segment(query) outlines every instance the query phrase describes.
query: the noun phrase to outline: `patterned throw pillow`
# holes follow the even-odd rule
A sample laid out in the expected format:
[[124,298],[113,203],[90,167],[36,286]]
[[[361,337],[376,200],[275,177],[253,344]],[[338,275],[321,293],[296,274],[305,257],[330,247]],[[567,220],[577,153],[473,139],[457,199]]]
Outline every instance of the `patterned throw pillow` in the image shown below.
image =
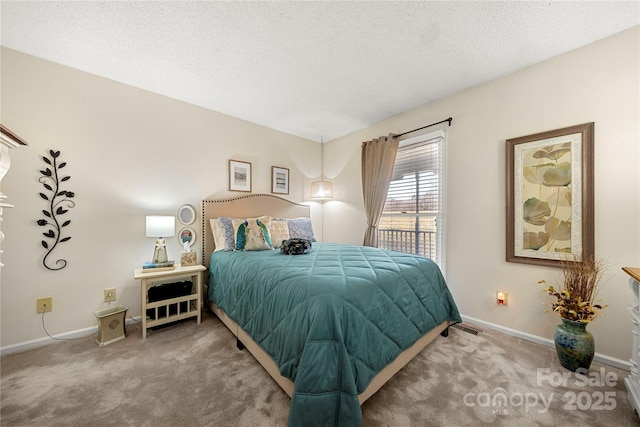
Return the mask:
[[227,217],[211,218],[210,223],[216,248],[215,247],[215,252],[223,250],[227,251],[231,251],[235,250],[235,240],[232,219]]
[[275,248],[279,247],[282,241],[290,239],[289,229],[286,219],[272,219],[271,223],[270,232],[272,243]]
[[225,238],[225,234],[219,222],[218,218],[212,218],[208,221],[210,222],[211,231],[213,236],[215,247],[214,252],[226,250]]
[[235,249],[242,251],[269,250],[273,248],[269,231],[271,220],[270,216],[262,216],[258,218],[234,219],[232,221],[234,232],[236,237],[235,242]]
[[306,217],[301,217],[299,218],[291,219],[287,220],[288,224],[290,238],[294,238],[305,239],[313,242],[316,241],[313,230],[312,226],[311,219]]
[[280,253],[287,255],[294,255],[307,254],[310,252],[312,245],[311,241],[304,239],[300,239],[295,238],[282,241],[280,248]]

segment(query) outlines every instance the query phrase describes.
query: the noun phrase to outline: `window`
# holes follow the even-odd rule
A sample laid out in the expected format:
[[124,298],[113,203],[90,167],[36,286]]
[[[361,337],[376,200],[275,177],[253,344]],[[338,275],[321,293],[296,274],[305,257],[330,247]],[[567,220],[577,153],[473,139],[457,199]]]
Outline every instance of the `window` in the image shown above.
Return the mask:
[[382,217],[378,226],[378,247],[403,252],[417,254],[432,259],[444,270],[444,240],[445,210],[444,195],[445,173],[444,169],[445,139],[444,130],[400,141],[393,172]]

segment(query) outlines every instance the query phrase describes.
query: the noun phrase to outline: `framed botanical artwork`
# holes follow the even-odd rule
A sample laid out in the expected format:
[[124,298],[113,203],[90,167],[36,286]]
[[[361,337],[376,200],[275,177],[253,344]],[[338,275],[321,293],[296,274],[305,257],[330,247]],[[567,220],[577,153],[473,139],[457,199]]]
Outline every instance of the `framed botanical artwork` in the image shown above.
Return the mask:
[[579,261],[594,255],[594,122],[506,140],[507,196],[506,258],[507,262],[516,262],[557,267],[564,261]]
[[229,191],[234,191],[251,192],[252,186],[252,179],[251,172],[252,164],[248,162],[229,160]]
[[275,194],[289,194],[289,169],[275,166],[272,166],[271,182],[272,188],[271,192]]

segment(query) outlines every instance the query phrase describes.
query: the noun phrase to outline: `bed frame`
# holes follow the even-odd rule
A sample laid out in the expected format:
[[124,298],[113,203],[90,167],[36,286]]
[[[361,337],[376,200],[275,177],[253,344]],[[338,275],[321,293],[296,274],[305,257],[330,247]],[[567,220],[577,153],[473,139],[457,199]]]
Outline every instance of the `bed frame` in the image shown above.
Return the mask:
[[[206,198],[202,200],[202,264],[209,270],[209,257],[215,247],[211,230],[209,219],[221,216],[234,217],[257,217],[262,215],[283,218],[310,217],[310,206],[298,204],[280,197],[268,194],[252,194],[229,199]],[[294,383],[289,379],[281,375],[275,362],[239,325],[207,298],[208,275],[205,271],[204,289],[203,293],[204,305],[209,308],[227,327],[236,336],[239,349],[246,348],[291,398],[293,393]],[[369,398],[414,357],[439,335],[447,336],[450,322],[446,320],[424,336],[402,353],[376,376],[359,396],[360,405]]]

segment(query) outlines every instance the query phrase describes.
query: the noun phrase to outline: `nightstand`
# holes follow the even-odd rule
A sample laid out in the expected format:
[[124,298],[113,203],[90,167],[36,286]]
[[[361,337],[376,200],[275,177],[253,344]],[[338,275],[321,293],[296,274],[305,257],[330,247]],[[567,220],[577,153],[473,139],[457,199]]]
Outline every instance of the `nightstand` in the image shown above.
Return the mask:
[[[141,268],[134,270],[134,278],[141,281],[141,300],[142,338],[146,340],[147,329],[153,327],[187,318],[196,317],[198,325],[201,320],[201,304],[202,272],[206,269],[203,265],[189,266],[184,267],[177,265],[173,270],[151,271],[147,272]],[[191,294],[149,302],[148,295],[149,289],[154,286],[174,282],[178,280],[190,280],[192,284]],[[153,315],[148,319],[147,310],[152,310]]]

